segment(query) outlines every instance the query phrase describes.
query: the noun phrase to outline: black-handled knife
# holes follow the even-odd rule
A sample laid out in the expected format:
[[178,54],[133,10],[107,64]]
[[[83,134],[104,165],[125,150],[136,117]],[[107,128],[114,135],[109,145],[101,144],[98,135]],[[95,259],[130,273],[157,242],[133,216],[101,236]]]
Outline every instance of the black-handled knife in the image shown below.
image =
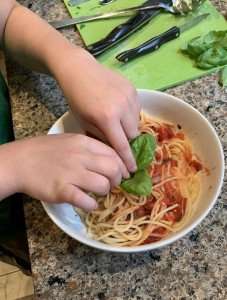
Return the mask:
[[100,55],[104,52],[129,36],[141,28],[146,24],[154,17],[160,13],[160,10],[154,10],[152,11],[139,13],[135,16],[129,19],[130,20],[126,22],[122,24],[121,24],[115,28],[103,39],[95,43],[88,46],[87,49],[92,55],[96,57]]
[[[135,32],[140,29],[148,23],[149,23],[151,19],[158,15],[161,11],[162,10],[159,9],[155,10],[151,10],[138,12],[136,15],[130,18],[125,22],[117,26],[102,39],[94,43],[87,46],[87,50],[92,54],[97,57],[110,48],[117,44],[121,41],[125,39],[129,36]],[[160,3],[160,0],[149,0],[144,3],[141,7],[143,6],[152,5],[159,1]],[[170,3],[173,1],[171,0],[161,0],[166,3]]]
[[174,26],[160,35],[156,36],[135,48],[128,50],[125,51],[121,53],[116,56],[117,60],[118,60],[125,63],[143,55],[150,53],[158,49],[164,44],[179,37],[181,33],[195,26],[209,16],[208,12],[207,14],[203,14],[196,17],[179,27]]

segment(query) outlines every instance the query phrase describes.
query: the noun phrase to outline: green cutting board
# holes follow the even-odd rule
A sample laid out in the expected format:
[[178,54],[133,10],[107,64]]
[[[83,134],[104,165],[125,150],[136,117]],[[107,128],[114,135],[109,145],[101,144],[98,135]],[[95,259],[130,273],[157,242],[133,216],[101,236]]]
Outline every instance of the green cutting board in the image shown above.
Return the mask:
[[[153,19],[145,26],[140,30],[105,53],[98,58],[99,61],[112,69],[119,71],[129,79],[138,88],[143,88],[161,90],[177,85],[183,82],[197,78],[214,71],[216,69],[206,70],[201,70],[195,67],[193,61],[188,57],[181,53],[180,49],[192,38],[206,33],[212,30],[227,30],[227,23],[224,18],[215,8],[211,3],[207,1],[195,12],[190,14],[185,17],[173,15],[169,13],[162,13]],[[197,15],[204,13],[210,13],[209,17],[196,26],[185,32],[179,38],[164,45],[158,50],[125,64],[119,62],[114,58],[118,53],[136,46],[156,35],[161,33],[173,26],[178,26]],[[110,4],[101,6],[99,4],[99,0],[64,0],[65,3],[72,17],[76,17],[93,14],[100,12],[106,12],[128,7],[143,3],[145,1],[137,0],[117,0]],[[117,25],[128,19],[124,17],[115,19],[95,21],[78,25],[78,29],[86,45],[93,43],[104,37],[108,33]],[[72,6],[73,2],[76,5]]]

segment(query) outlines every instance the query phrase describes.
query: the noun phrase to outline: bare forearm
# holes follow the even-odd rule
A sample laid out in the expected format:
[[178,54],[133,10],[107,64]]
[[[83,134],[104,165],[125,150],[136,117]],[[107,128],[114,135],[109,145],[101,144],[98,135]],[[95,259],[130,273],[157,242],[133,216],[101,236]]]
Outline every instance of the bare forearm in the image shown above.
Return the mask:
[[122,76],[107,69],[96,61],[88,52],[79,47],[74,46],[59,33],[40,18],[22,6],[18,5],[13,7],[8,16],[3,36],[4,46],[7,52],[21,63],[29,67],[38,71],[48,72],[55,77],[63,91],[73,111],[79,113],[84,120],[93,125],[102,132],[108,141],[121,157],[130,172],[134,172],[136,168],[136,164],[127,139],[133,139],[138,133],[138,124],[140,107],[137,99],[137,95],[133,86]]
[[79,47],[74,46],[68,41],[58,32],[47,23],[29,10],[19,5],[15,5],[8,17],[6,23],[3,37],[4,47],[7,52],[20,63],[34,70],[42,72],[54,73],[54,66],[61,62],[63,65],[63,59],[67,57],[67,53],[72,51],[74,49],[80,51]]
[[3,37],[7,20],[11,12],[15,5],[16,4],[14,0],[3,0],[1,1],[0,18],[0,47],[2,47],[3,41]]

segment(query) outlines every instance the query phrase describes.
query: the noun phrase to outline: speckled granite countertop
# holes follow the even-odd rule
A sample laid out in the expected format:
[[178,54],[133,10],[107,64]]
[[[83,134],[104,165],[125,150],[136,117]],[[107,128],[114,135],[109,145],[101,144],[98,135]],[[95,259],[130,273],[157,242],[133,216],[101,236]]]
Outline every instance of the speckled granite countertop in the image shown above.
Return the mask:
[[[28,199],[25,205],[25,211],[28,237],[35,290],[37,299],[60,300],[78,299],[95,300],[148,299],[157,300],[182,299],[180,300],[193,299],[227,300],[227,180],[225,176],[225,182],[222,192],[215,207],[209,215],[197,229],[183,239],[161,250],[139,254],[123,255],[106,253],[89,248],[73,240],[65,234],[51,222],[38,201]],[[44,134],[56,119],[64,113],[67,109],[64,99],[55,82],[46,76],[34,74],[18,68],[15,64],[8,63],[9,83],[13,104],[13,116],[17,138]],[[185,100],[196,108],[209,119],[216,129],[221,139],[225,152],[225,156],[227,160],[227,90],[222,89],[217,85],[216,74],[191,82],[170,90],[168,92]],[[25,0],[20,2],[29,7],[40,15],[49,20],[68,15],[60,0],[39,0],[33,1]],[[65,30],[64,34],[74,42],[79,43],[79,38],[73,30]],[[217,7],[224,12],[226,4],[225,0],[216,1]]]

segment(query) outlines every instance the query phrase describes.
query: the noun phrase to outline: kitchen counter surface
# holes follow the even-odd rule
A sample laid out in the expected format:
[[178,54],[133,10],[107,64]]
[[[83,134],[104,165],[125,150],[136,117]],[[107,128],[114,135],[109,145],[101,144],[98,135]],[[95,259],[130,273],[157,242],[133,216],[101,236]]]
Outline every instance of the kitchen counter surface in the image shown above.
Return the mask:
[[[168,247],[155,251],[138,254],[125,255],[107,253],[87,247],[77,242],[66,235],[51,222],[39,202],[31,199],[26,199],[25,211],[29,246],[36,298],[41,299],[67,300],[72,299],[100,300],[143,299],[164,300],[177,299],[181,300],[194,299],[227,300],[227,178],[225,177],[224,187],[215,207],[202,224],[184,238]],[[46,76],[32,73],[22,69],[10,62],[8,66],[9,83],[13,109],[13,116],[16,135],[18,139],[30,136],[45,134],[54,121],[68,109],[64,99],[54,80]],[[217,86],[217,75],[211,75],[169,90],[169,93],[183,99],[192,105],[208,118],[218,132],[225,151],[225,156],[227,160],[227,90]],[[31,1],[25,0],[20,2],[29,7],[47,20],[68,16],[66,10],[60,0],[43,0]],[[79,37],[72,28],[63,31],[64,35],[76,44],[81,43]],[[224,12],[226,2],[220,0],[215,3],[220,11]]]

